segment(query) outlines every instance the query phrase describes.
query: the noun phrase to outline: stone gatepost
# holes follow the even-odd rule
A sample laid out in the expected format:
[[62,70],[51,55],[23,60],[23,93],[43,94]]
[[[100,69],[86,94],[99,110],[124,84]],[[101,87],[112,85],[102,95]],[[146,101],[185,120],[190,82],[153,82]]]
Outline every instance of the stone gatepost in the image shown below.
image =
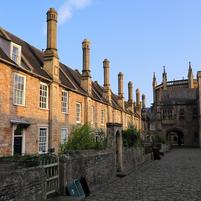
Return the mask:
[[121,172],[123,169],[123,163],[122,154],[123,150],[122,135],[122,124],[116,123],[107,123],[107,145],[108,149],[112,149],[114,154],[115,160],[116,172]]

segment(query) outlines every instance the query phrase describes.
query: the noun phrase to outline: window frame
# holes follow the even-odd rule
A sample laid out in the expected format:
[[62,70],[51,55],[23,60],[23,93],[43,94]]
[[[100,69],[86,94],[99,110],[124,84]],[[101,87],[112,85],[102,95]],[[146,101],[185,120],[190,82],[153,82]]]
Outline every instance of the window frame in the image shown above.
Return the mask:
[[[48,153],[48,149],[49,137],[48,126],[39,126],[38,129],[38,152],[39,154],[43,154]],[[43,143],[41,142],[40,141],[40,130],[42,129],[46,129],[46,143],[45,152],[40,151],[40,143]]]
[[[21,66],[21,46],[15,43],[11,42],[10,51],[10,57],[12,61],[13,61],[20,66]],[[14,47],[18,49],[18,52],[17,61],[13,60],[13,49]]]
[[95,121],[95,107],[93,106],[91,106],[91,122],[92,126],[95,122],[94,119]]
[[[81,123],[82,107],[82,104],[80,102],[76,102],[76,123]],[[80,107],[80,111],[79,116],[77,115],[78,113],[77,112],[77,108],[78,104]],[[77,117],[79,117],[79,121],[78,118]]]
[[[49,88],[47,83],[41,82],[40,81],[39,95],[39,105],[40,109],[41,109],[47,110],[49,107],[49,103],[48,105],[49,101]],[[47,91],[46,94],[47,92],[46,101],[46,107],[45,108],[41,107],[42,103],[41,105],[41,85],[46,86],[47,87]]]
[[180,108],[179,111],[179,120],[185,120],[185,109],[184,108]]
[[100,121],[101,125],[103,125],[105,124],[105,110],[103,109],[101,109],[101,123]]
[[[66,127],[62,127],[60,130],[60,143],[63,144],[65,143],[65,141],[68,142],[69,136],[69,129]],[[64,141],[62,138],[62,131],[65,130],[66,132],[66,138],[65,139],[67,140]],[[62,140],[63,140],[63,141],[62,142]]]
[[[65,114],[68,114],[69,100],[69,92],[66,90],[62,90],[61,95],[61,112]],[[63,101],[63,96],[64,98],[63,93],[66,93],[66,102]],[[62,104],[66,104],[66,107],[63,107],[65,106]],[[65,109],[67,111],[62,110],[64,109],[65,108]]]
[[[19,106],[25,106],[25,102],[26,92],[26,76],[19,73],[16,73],[16,71],[13,75],[13,104]],[[24,79],[24,85],[23,83],[24,86],[23,93],[24,91],[23,95],[22,104],[18,103],[15,102],[17,102],[16,99],[16,95],[15,94],[16,90],[15,86],[16,86],[15,80],[15,76],[23,77]]]

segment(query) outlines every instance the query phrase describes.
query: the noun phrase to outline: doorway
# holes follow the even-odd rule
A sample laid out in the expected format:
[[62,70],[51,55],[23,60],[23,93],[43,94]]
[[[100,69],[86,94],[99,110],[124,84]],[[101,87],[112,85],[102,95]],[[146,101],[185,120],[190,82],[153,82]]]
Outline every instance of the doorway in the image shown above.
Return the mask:
[[171,145],[176,146],[180,146],[184,145],[184,135],[182,131],[175,129],[177,130],[172,130],[167,133],[167,138]]
[[15,125],[14,127],[13,125],[13,155],[23,155],[25,151],[24,138],[24,130],[23,126],[19,125]]

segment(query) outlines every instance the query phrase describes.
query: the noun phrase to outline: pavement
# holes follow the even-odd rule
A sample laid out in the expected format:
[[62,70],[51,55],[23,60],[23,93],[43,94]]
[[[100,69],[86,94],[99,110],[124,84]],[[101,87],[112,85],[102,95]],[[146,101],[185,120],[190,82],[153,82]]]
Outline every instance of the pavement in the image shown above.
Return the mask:
[[[112,183],[108,184],[92,194],[88,197],[83,200],[86,201],[201,201],[201,149],[185,148],[179,149],[174,149],[165,155],[161,160],[153,161],[143,164],[139,169],[132,172],[128,175],[122,178],[119,178]],[[72,201],[66,198],[58,201]]]

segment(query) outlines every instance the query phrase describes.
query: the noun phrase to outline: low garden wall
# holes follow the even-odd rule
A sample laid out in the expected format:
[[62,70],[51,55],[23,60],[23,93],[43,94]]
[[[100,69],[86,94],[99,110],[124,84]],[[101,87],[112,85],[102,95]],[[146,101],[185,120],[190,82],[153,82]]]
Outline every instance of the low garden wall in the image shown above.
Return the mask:
[[81,177],[85,177],[89,186],[90,191],[93,191],[98,187],[103,184],[107,182],[111,179],[115,177],[116,172],[115,165],[115,157],[112,151],[108,150],[101,151],[91,150],[83,151],[83,150],[79,152],[78,151],[68,152],[60,157],[60,169],[59,167],[60,175],[60,187],[61,193],[65,195],[66,193],[66,186],[73,182],[74,179],[78,179]]
[[19,163],[10,162],[4,163],[6,162],[0,162],[0,200],[3,201],[44,201],[46,198],[45,183],[46,179],[45,170],[40,167],[24,167],[18,164]]
[[128,172],[132,170],[137,168],[140,165],[146,161],[152,160],[151,159],[151,153],[145,155],[144,152],[144,148],[137,148],[134,147],[130,148],[124,148],[123,151],[123,172]]

